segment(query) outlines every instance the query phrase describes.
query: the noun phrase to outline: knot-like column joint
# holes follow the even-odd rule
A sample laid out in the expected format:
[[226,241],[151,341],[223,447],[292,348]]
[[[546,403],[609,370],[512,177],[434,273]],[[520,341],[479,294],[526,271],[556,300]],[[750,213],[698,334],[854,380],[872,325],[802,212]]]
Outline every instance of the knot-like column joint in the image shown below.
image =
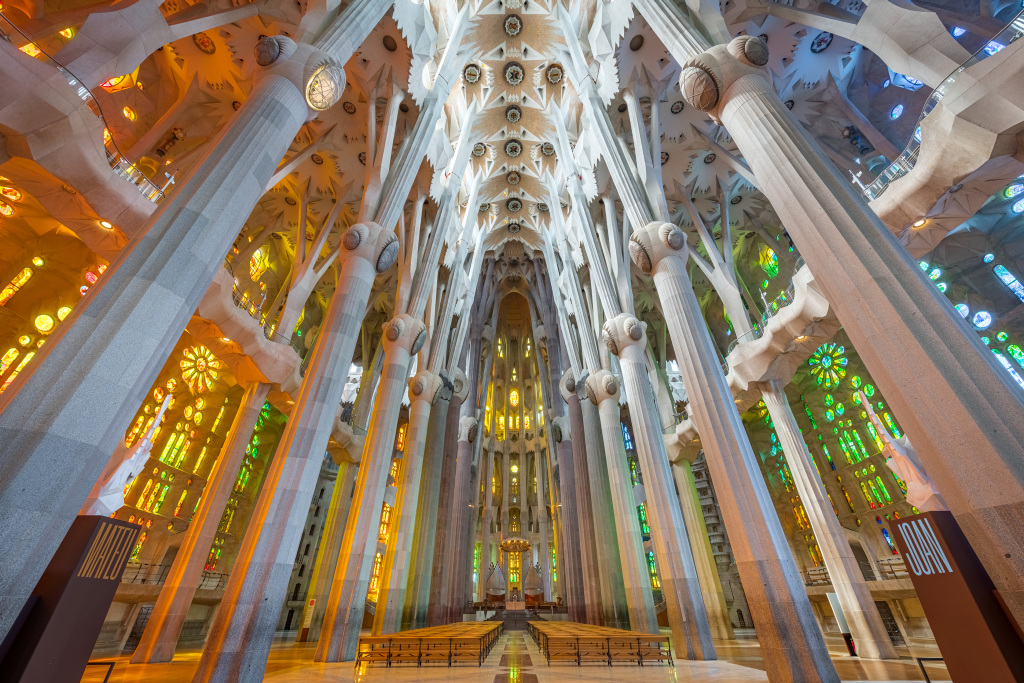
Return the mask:
[[254,84],[270,75],[282,76],[292,82],[305,97],[310,119],[334,106],[339,101],[346,86],[346,75],[343,66],[328,54],[309,44],[298,44],[286,35],[261,37],[254,50],[255,60],[260,67],[254,77]]
[[599,406],[606,400],[613,399],[617,404],[620,390],[620,384],[617,378],[611,372],[602,369],[589,376],[586,381],[586,389],[588,398],[594,405]]
[[416,353],[423,347],[427,335],[425,325],[420,321],[407,314],[399,314],[383,325],[383,341],[385,355],[397,348],[402,348],[411,355]]
[[647,342],[645,333],[647,325],[632,315],[625,313],[621,313],[606,322],[603,328],[603,339],[606,346],[613,355],[619,356],[624,349],[632,345],[638,345],[642,350],[646,348]]
[[363,258],[375,267],[376,273],[382,273],[386,271],[396,262],[398,254],[398,239],[392,231],[386,230],[376,223],[368,221],[352,225],[342,236],[339,248],[339,261],[343,262],[350,258]]
[[685,262],[686,256],[685,248],[687,243],[687,235],[676,226],[666,222],[654,221],[633,232],[630,238],[629,250],[632,261],[645,273],[652,273],[664,258],[673,256],[682,258]]
[[552,431],[552,435],[556,443],[560,443],[565,440],[569,440],[571,437],[570,423],[567,417],[563,416],[559,416],[550,420],[549,423]]
[[452,376],[451,381],[453,385],[453,398],[456,398],[460,401],[465,401],[469,391],[469,384],[468,379],[464,371],[460,368],[456,368]]
[[768,48],[762,39],[754,36],[738,36],[726,45],[716,45],[685,63],[680,75],[680,89],[687,102],[697,109],[706,113],[721,126],[720,110],[726,100],[726,92],[741,78],[752,75],[762,77],[771,83],[766,65],[768,61]]
[[571,396],[575,396],[577,393],[577,381],[572,370],[566,370],[561,377],[558,384],[559,388],[559,393],[567,404]]
[[417,373],[414,377],[409,380],[409,397],[411,402],[422,401],[432,404],[443,385],[442,378],[437,374],[425,370]]
[[479,431],[479,424],[476,418],[469,416],[462,416],[459,422],[459,435],[458,440],[467,442],[474,443]]

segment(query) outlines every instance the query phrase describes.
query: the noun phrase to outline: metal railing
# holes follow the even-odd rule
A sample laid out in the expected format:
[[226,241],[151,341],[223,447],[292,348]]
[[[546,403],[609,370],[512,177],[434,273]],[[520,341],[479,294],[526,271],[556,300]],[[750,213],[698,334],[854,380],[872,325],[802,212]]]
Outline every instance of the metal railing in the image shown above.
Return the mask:
[[[882,581],[909,577],[908,573],[902,558],[891,558],[873,562],[857,562],[866,581]],[[800,572],[805,586],[831,585],[832,582],[826,567],[817,567]]]
[[760,321],[750,331],[739,336],[730,343],[726,352],[727,357],[739,344],[761,338],[768,321],[773,317],[783,308],[793,303],[795,296],[795,285],[791,282],[787,289],[768,303]]
[[[121,583],[144,585],[161,585],[165,582],[170,569],[170,565],[157,565],[142,563],[129,563],[126,567],[121,579]],[[216,590],[227,585],[228,573],[204,570],[198,588],[200,590]]]
[[[115,174],[132,182],[144,197],[155,203],[160,201],[164,196],[163,189],[154,183],[122,154],[111,134],[109,143],[114,149],[113,153],[104,144],[107,160]],[[0,10],[0,17],[30,44],[55,65],[58,71],[88,107],[103,123],[105,130],[109,133],[111,129],[94,94],[69,70],[51,55],[36,45]],[[9,34],[0,29],[0,37],[12,43]]]
[[924,119],[935,107],[967,68],[1005,48],[1024,34],[1024,10],[1022,10],[996,35],[942,81],[929,96],[924,105],[910,140],[902,153],[868,185],[864,189],[864,193],[870,201],[880,196],[892,182],[910,172],[917,163],[921,145],[918,132]]
[[262,310],[266,302],[265,293],[259,301],[249,297],[248,293],[244,293],[239,290],[231,262],[225,258],[223,265],[233,278],[232,299],[234,305],[249,314],[261,327],[266,338],[271,341],[291,346],[299,356],[303,357],[304,350],[301,345],[290,338],[276,331],[274,324],[267,320],[267,316]]

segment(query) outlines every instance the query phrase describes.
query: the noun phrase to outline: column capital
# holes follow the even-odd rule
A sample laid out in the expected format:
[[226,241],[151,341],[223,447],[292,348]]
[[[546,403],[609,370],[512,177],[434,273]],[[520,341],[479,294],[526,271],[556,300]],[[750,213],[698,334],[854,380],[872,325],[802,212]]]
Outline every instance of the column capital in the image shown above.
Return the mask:
[[411,355],[417,353],[424,345],[426,338],[426,332],[425,325],[420,321],[407,314],[399,314],[383,325],[384,334],[382,341],[385,350],[385,354],[397,348],[402,348]]
[[586,389],[589,400],[595,405],[599,406],[605,401],[610,399],[615,401],[617,405],[620,391],[620,383],[616,377],[610,372],[602,369],[590,375],[586,380]]
[[302,92],[307,105],[310,120],[320,113],[335,106],[346,86],[346,76],[343,65],[327,53],[310,44],[298,43],[284,35],[261,37],[254,48],[255,62],[261,67],[255,74],[254,82],[273,74],[281,76],[289,80]]
[[680,76],[680,89],[687,102],[697,109],[706,113],[721,126],[720,112],[725,100],[725,93],[740,79],[747,76],[759,76],[771,83],[766,66],[769,55],[767,46],[763,40],[755,36],[738,36],[725,45],[716,45],[684,63]]
[[370,221],[353,224],[342,236],[339,251],[339,261],[343,262],[351,258],[362,258],[373,265],[377,273],[382,273],[386,271],[396,262],[398,254],[398,240],[394,233],[383,228],[377,223]]
[[669,257],[680,257],[685,263],[686,257],[685,249],[687,242],[687,235],[680,229],[671,223],[656,221],[652,221],[645,226],[633,232],[630,238],[629,249],[631,259],[643,272],[648,273],[654,271],[663,259]]
[[408,393],[411,402],[421,401],[425,401],[429,404],[433,403],[443,386],[443,380],[440,375],[426,370],[419,372],[408,381],[409,387]]
[[620,356],[622,351],[629,346],[636,345],[640,347],[642,352],[646,347],[647,342],[645,333],[647,325],[634,316],[627,313],[621,313],[605,322],[603,329],[603,337],[605,345],[613,355]]
[[469,416],[462,416],[459,422],[459,430],[458,441],[462,441],[474,443],[478,434],[479,428],[479,424],[476,418]]

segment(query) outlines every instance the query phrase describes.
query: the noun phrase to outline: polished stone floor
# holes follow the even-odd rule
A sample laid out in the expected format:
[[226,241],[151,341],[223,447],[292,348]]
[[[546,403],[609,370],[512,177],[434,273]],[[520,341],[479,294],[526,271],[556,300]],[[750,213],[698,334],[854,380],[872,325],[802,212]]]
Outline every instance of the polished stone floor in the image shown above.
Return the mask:
[[[315,664],[311,662],[315,644],[298,644],[282,640],[273,647],[265,680],[277,683],[391,683],[571,683],[587,681],[625,683],[667,683],[681,681],[700,683],[742,683],[767,680],[757,642],[754,638],[716,642],[720,661],[708,662],[677,661],[674,668],[662,665],[641,667],[576,666],[563,664],[548,667],[533,641],[525,631],[506,631],[481,667],[463,665],[451,668],[440,666],[421,667],[407,666],[387,668],[378,665],[356,669],[352,664]],[[842,681],[924,681],[913,657],[936,657],[938,652],[928,647],[901,648],[902,661],[887,662],[855,659],[844,655],[841,641],[829,642],[829,648]],[[200,652],[184,652],[168,664],[132,665],[125,656],[114,659],[116,664],[109,683],[190,683]],[[82,680],[89,683],[102,683],[106,667],[90,666]],[[928,666],[928,674],[932,681],[948,681],[949,677],[942,664]],[[96,661],[113,661],[109,658]]]

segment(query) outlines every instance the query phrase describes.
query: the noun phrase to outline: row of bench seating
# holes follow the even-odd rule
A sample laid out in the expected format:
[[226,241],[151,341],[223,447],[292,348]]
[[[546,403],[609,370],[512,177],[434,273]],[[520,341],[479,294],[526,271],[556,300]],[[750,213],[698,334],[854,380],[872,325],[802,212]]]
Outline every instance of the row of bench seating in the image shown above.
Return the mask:
[[386,667],[401,663],[413,663],[417,665],[446,663],[450,668],[453,663],[476,661],[480,667],[503,630],[503,622],[465,622],[411,630],[380,636],[360,636],[355,663],[357,667],[362,662],[375,662],[384,663]]
[[527,628],[538,647],[545,656],[549,667],[552,662],[574,662],[578,667],[584,663],[602,663],[611,666],[615,663],[635,663],[641,666],[651,662],[661,661],[673,666],[669,635],[648,634],[581,623],[557,621],[530,621]]

